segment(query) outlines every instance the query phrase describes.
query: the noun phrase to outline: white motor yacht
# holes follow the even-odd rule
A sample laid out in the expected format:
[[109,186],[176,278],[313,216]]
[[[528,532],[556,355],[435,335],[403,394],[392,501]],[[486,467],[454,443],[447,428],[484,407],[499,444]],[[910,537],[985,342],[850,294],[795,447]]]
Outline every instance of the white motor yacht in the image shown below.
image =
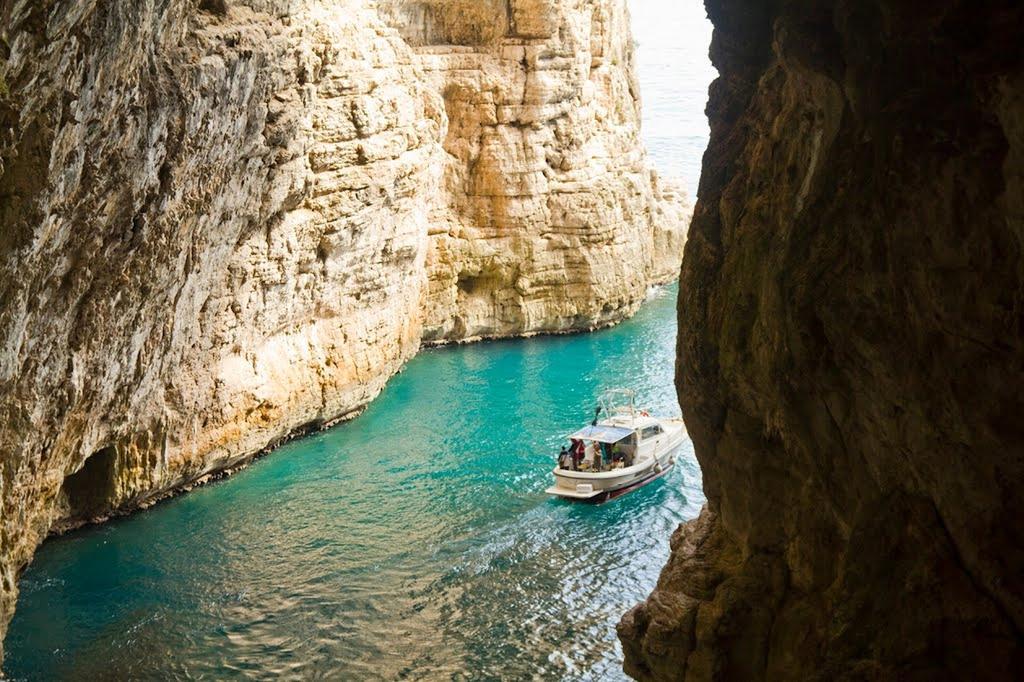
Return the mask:
[[617,389],[601,395],[593,423],[568,436],[571,446],[560,455],[558,465],[553,471],[556,483],[544,492],[551,495],[574,500],[604,501],[634,490],[667,474],[674,465],[676,453],[686,434],[682,418],[659,418],[635,407],[635,393],[627,389]]

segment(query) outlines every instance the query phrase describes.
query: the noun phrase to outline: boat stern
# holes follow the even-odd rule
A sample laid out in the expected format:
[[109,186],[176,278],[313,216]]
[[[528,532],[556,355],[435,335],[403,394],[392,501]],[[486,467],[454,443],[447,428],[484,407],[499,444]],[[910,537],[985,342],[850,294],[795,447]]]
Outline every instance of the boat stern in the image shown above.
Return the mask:
[[551,486],[545,490],[546,494],[567,499],[580,500],[585,500],[595,498],[606,491],[600,490],[595,490],[591,484],[585,484],[581,483],[576,485],[576,489],[572,489],[555,485]]

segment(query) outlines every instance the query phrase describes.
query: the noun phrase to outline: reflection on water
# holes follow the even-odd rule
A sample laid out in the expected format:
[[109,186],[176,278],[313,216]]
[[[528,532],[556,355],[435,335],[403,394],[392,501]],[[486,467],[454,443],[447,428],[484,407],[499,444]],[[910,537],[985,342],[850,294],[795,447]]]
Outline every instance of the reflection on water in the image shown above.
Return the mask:
[[416,358],[360,419],[286,446],[230,479],[157,506],[148,512],[47,543],[22,580],[22,597],[8,640],[7,672],[31,680],[295,677],[550,677],[619,677],[620,653],[613,626],[624,611],[649,593],[667,556],[669,534],[681,520],[696,515],[702,500],[699,472],[688,441],[680,454],[680,466],[667,478],[601,507],[550,500],[544,496],[560,438],[588,418],[594,397],[605,388],[628,382],[638,390],[644,403],[664,413],[678,413],[673,391],[674,290],[663,290],[631,322],[593,335],[533,339],[429,351]]

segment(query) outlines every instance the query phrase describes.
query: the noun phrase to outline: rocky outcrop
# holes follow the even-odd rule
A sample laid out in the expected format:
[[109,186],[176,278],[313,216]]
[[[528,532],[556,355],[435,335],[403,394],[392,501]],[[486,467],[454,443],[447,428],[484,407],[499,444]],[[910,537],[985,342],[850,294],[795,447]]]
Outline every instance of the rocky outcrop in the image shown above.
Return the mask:
[[619,628],[627,672],[640,679],[1014,679],[1024,667],[1024,328],[1024,182],[1024,55],[1018,47],[1024,12],[1018,3],[792,2],[707,0],[715,31],[711,55],[720,72],[708,108],[712,130],[681,280],[677,387],[702,470],[708,503],[700,518],[680,528],[672,540],[672,556],[650,598],[623,618]]
[[226,14],[208,3],[198,12],[191,4],[94,2],[4,3],[8,98],[4,101],[3,238],[0,267],[0,449],[2,457],[2,624],[11,616],[17,575],[51,527],[73,524],[140,503],[239,462],[294,430],[344,416],[370,400],[419,345],[427,224],[423,208],[437,189],[443,114],[439,98],[424,85],[412,52],[370,10],[311,4],[298,16],[233,4]]
[[352,415],[428,340],[582,329],[619,320],[633,311],[649,283],[672,276],[671,246],[681,240],[685,207],[649,175],[637,135],[637,97],[623,0],[592,0],[577,3],[329,0],[180,0],[128,3],[106,0],[0,0],[0,491],[0,635],[13,610],[17,577],[46,533],[140,505],[239,463],[290,434]]
[[591,328],[617,321],[639,306],[650,284],[677,277],[687,211],[685,201],[676,197],[649,171],[639,138],[640,106],[636,79],[625,3],[485,2],[478,0],[404,0],[387,4],[387,16],[419,54],[433,88],[443,95],[449,126],[444,141],[443,197],[430,218],[429,280],[424,339],[429,342]]

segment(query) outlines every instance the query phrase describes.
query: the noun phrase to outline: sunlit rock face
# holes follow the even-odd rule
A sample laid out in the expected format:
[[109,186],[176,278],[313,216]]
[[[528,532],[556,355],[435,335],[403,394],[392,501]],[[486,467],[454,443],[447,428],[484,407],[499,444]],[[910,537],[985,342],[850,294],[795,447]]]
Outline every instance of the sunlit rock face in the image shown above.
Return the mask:
[[1024,10],[1019,3],[782,2],[707,0],[715,31],[711,57],[720,71],[708,107],[712,131],[681,278],[677,383],[685,417],[703,470],[708,503],[700,518],[680,528],[672,540],[673,553],[651,598],[625,616],[619,627],[627,673],[642,679],[1016,679],[1024,668],[1024,305],[1024,187],[1024,53],[1019,46]]
[[220,8],[215,4],[83,2],[4,3],[6,54],[0,250],[0,452],[3,458],[3,618],[11,614],[16,576],[51,526],[70,524],[126,507],[233,464],[304,425],[337,419],[364,404],[420,345],[427,225],[423,207],[437,192],[444,117],[441,98],[426,86],[411,50],[368,9],[342,3],[314,3],[286,15],[287,2]]
[[0,635],[13,611],[17,577],[46,533],[149,503],[159,496],[236,465],[289,434],[345,417],[364,406],[426,339],[439,340],[585,328],[620,320],[634,310],[649,283],[673,277],[688,214],[680,194],[652,177],[637,139],[637,102],[629,29],[621,0],[566,3],[371,2],[367,0],[185,0],[126,2],[95,0],[0,0],[0,480],[2,512]]
[[650,284],[676,278],[689,210],[682,190],[657,178],[649,168],[639,137],[640,102],[625,2],[591,2],[444,0],[394,0],[382,3],[388,17],[415,50],[435,90],[443,95],[449,126],[444,141],[443,196],[432,213],[427,267],[430,280],[425,319],[426,342],[591,328],[617,321],[640,306]]

